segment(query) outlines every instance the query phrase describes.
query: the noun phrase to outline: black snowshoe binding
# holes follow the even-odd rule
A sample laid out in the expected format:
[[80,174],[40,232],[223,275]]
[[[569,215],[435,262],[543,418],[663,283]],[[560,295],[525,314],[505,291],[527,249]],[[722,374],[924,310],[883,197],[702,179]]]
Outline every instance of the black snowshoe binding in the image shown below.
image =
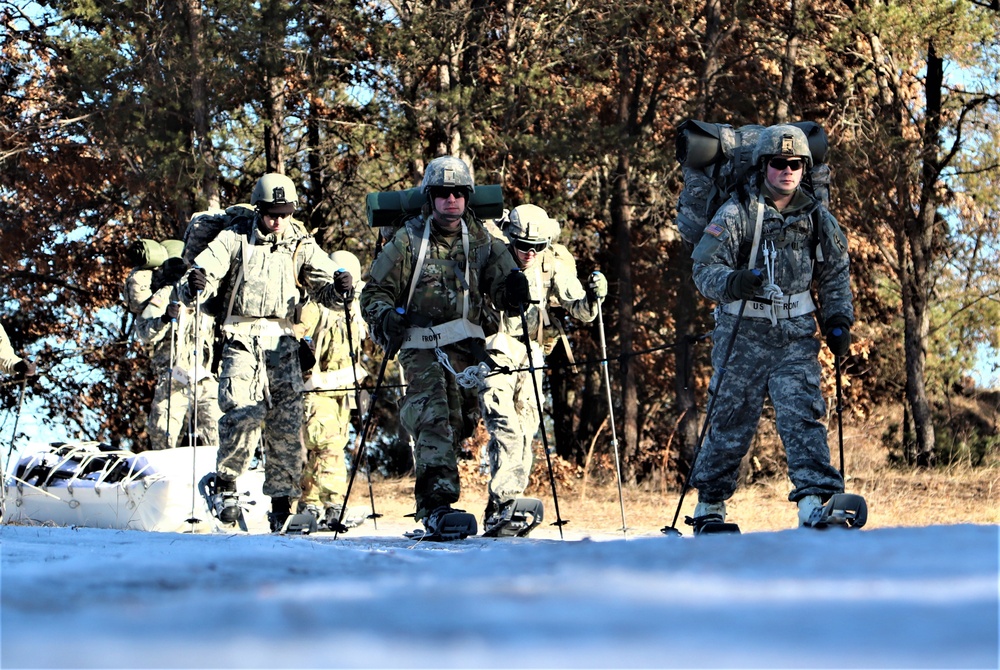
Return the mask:
[[308,510],[294,514],[290,514],[290,505],[287,497],[274,497],[272,501],[272,511],[268,513],[268,518],[271,532],[283,535],[306,535],[316,532],[318,528],[318,519],[316,514]]
[[544,520],[544,508],[542,503],[539,499],[522,497],[504,503],[500,507],[487,517],[484,523],[484,537],[525,537]]
[[843,493],[834,495],[823,505],[814,509],[807,520],[803,523],[804,527],[819,529],[834,527],[850,529],[863,527],[867,520],[867,504],[865,498],[859,495]]
[[[741,534],[738,524],[724,521],[724,517],[719,514],[707,514],[702,516],[695,517],[685,516],[685,523],[693,527],[693,535],[723,534]],[[666,533],[666,528],[662,530]]]
[[235,489],[235,483],[222,480],[214,473],[208,473],[198,482],[198,490],[205,499],[209,510],[222,524],[229,525],[237,524],[242,531],[247,532],[248,530],[242,508],[239,503],[239,495]]
[[475,516],[462,510],[455,510],[448,506],[440,506],[433,511],[423,520],[424,528],[403,534],[410,539],[433,541],[453,541],[476,535],[478,531],[478,527]]

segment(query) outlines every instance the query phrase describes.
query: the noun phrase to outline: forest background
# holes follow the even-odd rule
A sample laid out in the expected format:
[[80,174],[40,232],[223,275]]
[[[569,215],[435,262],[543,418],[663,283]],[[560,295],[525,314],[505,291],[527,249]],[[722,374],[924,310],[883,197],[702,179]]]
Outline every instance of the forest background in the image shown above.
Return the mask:
[[[142,449],[153,383],[122,298],[127,246],[139,238],[180,238],[193,212],[246,201],[260,173],[282,171],[300,186],[299,214],[325,250],[349,249],[368,267],[379,237],[364,216],[367,193],[415,186],[429,158],[457,154],[474,166],[478,184],[501,184],[508,208],[531,201],[559,220],[582,277],[599,268],[612,286],[603,310],[617,432],[625,481],[676,480],[688,469],[701,425],[710,367],[711,306],[696,293],[690,278],[690,258],[672,223],[683,178],[674,151],[676,128],[689,118],[740,125],[811,120],[827,129],[833,173],[831,209],[849,235],[857,316],[852,354],[842,365],[844,403],[856,417],[876,407],[895,406],[901,418],[871,443],[892,463],[921,467],[963,460],[975,466],[996,464],[998,439],[992,413],[954,411],[957,399],[976,394],[968,379],[983,351],[996,351],[998,340],[1000,65],[998,0],[719,2],[712,0],[408,1],[70,0],[44,3],[0,1],[0,225],[0,316],[16,348],[37,359],[41,373],[27,388],[44,423],[121,447]],[[562,464],[608,471],[614,462],[600,365],[599,324],[566,323],[579,368],[572,370],[561,347],[549,358],[549,430]],[[375,455],[386,473],[405,472],[409,447],[396,436],[392,393],[386,394]],[[22,386],[0,384],[2,407],[19,412]],[[377,371],[382,353],[366,342],[363,363]],[[825,382],[833,398],[833,358],[824,346]]]

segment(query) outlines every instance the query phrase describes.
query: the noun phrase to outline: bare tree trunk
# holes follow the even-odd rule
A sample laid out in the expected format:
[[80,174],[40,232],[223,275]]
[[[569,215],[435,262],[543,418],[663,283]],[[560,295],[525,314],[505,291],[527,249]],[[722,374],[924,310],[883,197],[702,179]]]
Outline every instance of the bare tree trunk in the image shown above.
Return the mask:
[[789,102],[792,96],[794,81],[795,66],[797,59],[800,37],[798,26],[798,19],[800,11],[800,6],[807,0],[792,0],[789,9],[789,23],[786,31],[787,37],[784,56],[782,60],[782,74],[778,101],[774,123],[786,123],[789,119]]
[[266,171],[285,174],[284,161],[283,131],[285,110],[285,80],[283,76],[283,47],[286,34],[285,15],[280,9],[280,2],[272,1],[265,5],[262,12],[262,46],[261,50],[262,68],[266,98],[264,102],[264,142]]
[[928,466],[935,462],[935,440],[933,419],[926,391],[926,362],[929,331],[929,302],[933,286],[931,264],[939,201],[937,190],[939,179],[940,130],[942,105],[943,63],[931,43],[928,48],[926,84],[925,88],[926,112],[922,141],[923,145],[921,191],[919,213],[905,226],[905,238],[909,252],[908,262],[900,265],[912,272],[902,284],[902,294],[904,325],[904,350],[906,370],[906,397],[912,411],[916,441],[915,465]]
[[[677,282],[677,297],[673,310],[675,329],[675,371],[674,388],[679,419],[677,442],[678,457],[677,462],[679,478],[683,479],[693,463],[700,425],[696,394],[695,375],[695,316],[701,306],[692,276],[691,249],[682,244],[677,257],[670,262]],[[705,7],[705,30],[700,42],[703,46],[705,55],[698,83],[698,99],[693,111],[696,117],[703,119],[708,115],[708,102],[714,93],[716,77],[719,71],[719,48],[726,36],[719,0],[709,0]]]
[[205,73],[209,70],[203,53],[204,33],[204,18],[200,0],[184,0],[184,10],[187,18],[191,55],[191,103],[193,127],[192,149],[201,162],[200,190],[209,208],[219,208],[220,198],[216,159],[210,136],[210,112],[205,81]]

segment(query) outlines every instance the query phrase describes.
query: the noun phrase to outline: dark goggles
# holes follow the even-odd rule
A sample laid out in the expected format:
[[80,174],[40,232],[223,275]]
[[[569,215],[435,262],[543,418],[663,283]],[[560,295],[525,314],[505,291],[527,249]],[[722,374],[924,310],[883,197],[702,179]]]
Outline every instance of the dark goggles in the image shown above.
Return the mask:
[[468,194],[468,189],[462,186],[448,187],[435,186],[430,188],[430,193],[433,198],[442,198],[446,199],[452,195],[455,199],[466,198]]
[[782,171],[789,167],[793,171],[799,171],[804,165],[805,161],[801,158],[789,159],[778,157],[774,157],[769,160],[768,164],[771,168]]
[[532,242],[525,240],[514,238],[512,242],[515,249],[524,253],[534,252],[536,253],[540,253],[546,249],[549,244],[547,241],[537,242]]

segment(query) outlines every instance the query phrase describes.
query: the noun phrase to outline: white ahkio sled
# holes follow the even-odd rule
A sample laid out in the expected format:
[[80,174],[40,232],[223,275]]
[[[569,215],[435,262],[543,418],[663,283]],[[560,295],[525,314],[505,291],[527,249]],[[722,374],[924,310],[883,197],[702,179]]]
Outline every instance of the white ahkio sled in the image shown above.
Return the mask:
[[[217,448],[209,446],[185,447],[136,453],[115,449],[96,441],[53,443],[47,449],[24,455],[4,478],[3,522],[166,532],[191,532],[196,533],[233,532],[236,527],[223,525],[210,511],[204,493],[205,483],[215,471]],[[250,470],[236,481],[242,505],[267,510],[271,501],[262,494],[263,468]]]

